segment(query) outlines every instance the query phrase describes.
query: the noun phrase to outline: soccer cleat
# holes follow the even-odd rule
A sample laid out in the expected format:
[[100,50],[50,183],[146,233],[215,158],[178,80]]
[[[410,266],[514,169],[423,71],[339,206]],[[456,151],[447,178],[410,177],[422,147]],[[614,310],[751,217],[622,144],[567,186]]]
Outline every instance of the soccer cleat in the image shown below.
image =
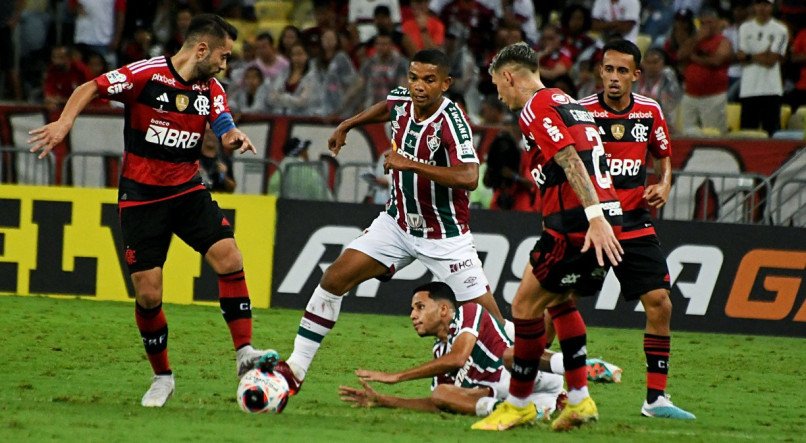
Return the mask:
[[294,373],[294,372],[287,362],[283,360],[279,360],[272,366],[272,371],[279,374],[284,377],[289,387],[289,395],[291,396],[296,395],[299,391],[304,380],[298,380]]
[[237,377],[240,378],[248,371],[255,368],[258,362],[264,355],[273,353],[279,360],[279,354],[273,350],[258,350],[249,345],[237,350],[236,355],[236,369]]
[[507,401],[504,401],[497,405],[494,411],[488,416],[472,425],[470,429],[479,430],[502,431],[518,426],[533,423],[538,415],[534,404],[530,402],[527,406],[522,407],[517,407]]
[[170,375],[155,375],[152,380],[152,383],[149,389],[142,398],[141,405],[145,407],[163,407],[174,391],[175,385],[174,377],[171,373]]
[[666,418],[688,420],[692,420],[697,419],[695,415],[676,406],[670,401],[668,394],[656,398],[656,401],[650,404],[645,401],[641,409],[641,414],[647,417]]
[[617,366],[600,359],[592,358],[586,359],[586,366],[588,378],[589,381],[604,383],[620,383],[621,381],[622,369]]
[[598,411],[595,403],[591,397],[587,397],[577,405],[566,404],[559,416],[551,424],[552,430],[557,431],[567,431],[589,422],[598,420]]

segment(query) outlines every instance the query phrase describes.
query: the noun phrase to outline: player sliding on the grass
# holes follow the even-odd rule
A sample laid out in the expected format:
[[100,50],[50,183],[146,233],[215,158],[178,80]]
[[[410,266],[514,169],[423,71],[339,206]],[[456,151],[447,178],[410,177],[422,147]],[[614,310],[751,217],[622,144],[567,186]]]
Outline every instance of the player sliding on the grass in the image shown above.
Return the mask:
[[415,54],[409,66],[408,88],[399,87],[391,91],[386,100],[375,104],[341,123],[328,141],[331,152],[336,155],[344,144],[348,130],[367,123],[391,122],[393,149],[386,155],[384,167],[391,171],[393,184],[386,208],[360,236],[351,242],[325,272],[307,305],[299,326],[292,353],[287,361],[279,361],[275,369],[287,379],[292,393],[297,392],[323,340],[335,325],[339,315],[343,296],[362,282],[372,278],[387,278],[416,259],[421,261],[436,277],[450,286],[460,302],[474,301],[482,305],[499,321],[503,319],[491,293],[470,233],[468,191],[477,188],[479,162],[474,148],[471,128],[462,110],[453,102],[442,95],[450,88],[449,62],[445,54],[437,50],[424,50]]
[[[385,372],[360,369],[355,371],[364,389],[341,386],[340,393],[343,401],[366,407],[402,408],[432,412],[443,410],[459,413],[487,416],[508,391],[510,373],[504,366],[505,353],[511,350],[512,342],[505,332],[502,324],[496,320],[480,305],[473,303],[458,305],[450,287],[443,282],[431,282],[416,288],[413,293],[410,317],[414,328],[421,337],[437,337],[433,348],[434,360],[399,372]],[[539,417],[548,418],[554,410],[563,387],[563,377],[541,370],[530,397]],[[408,398],[378,393],[367,384],[373,381],[390,384],[424,378],[433,378],[431,396],[419,398]],[[619,375],[621,370],[598,359],[590,364],[607,365]],[[560,367],[554,369],[561,371],[562,354],[553,354],[555,366],[559,359]],[[544,369],[550,370],[551,362],[543,361]]]
[[154,374],[151,386],[140,402],[145,407],[162,407],[173,393],[175,384],[168,358],[168,324],[162,308],[163,291],[162,272],[171,238],[175,234],[202,255],[218,275],[220,305],[236,350],[236,369],[239,377],[248,370],[264,352],[251,347],[252,331],[251,305],[244,274],[242,256],[235,242],[232,227],[208,192],[198,172],[198,165],[205,129],[208,123],[226,150],[256,151],[247,136],[236,127],[230,114],[224,89],[214,76],[225,70],[238,30],[217,15],[203,14],[194,17],[189,26],[184,44],[174,57],[157,57],[132,63],[102,75],[76,88],[57,121],[31,131],[31,152],[41,151],[41,159],[65,138],[79,113],[97,96],[125,103],[125,146],[118,201],[125,259],[135,291],[135,319]]

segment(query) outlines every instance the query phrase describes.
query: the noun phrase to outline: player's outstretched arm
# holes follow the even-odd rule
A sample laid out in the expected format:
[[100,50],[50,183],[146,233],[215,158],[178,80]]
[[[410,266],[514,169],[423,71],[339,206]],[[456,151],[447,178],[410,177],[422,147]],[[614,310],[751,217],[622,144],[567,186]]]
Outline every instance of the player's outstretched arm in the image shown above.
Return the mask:
[[221,136],[222,147],[228,151],[231,151],[237,148],[239,153],[251,152],[255,155],[257,153],[256,149],[247,135],[237,128],[233,128]]
[[392,373],[359,369],[355,372],[361,381],[375,381],[383,383],[392,384],[406,381],[432,377],[450,372],[462,367],[465,365],[477,340],[475,336],[469,333],[461,333],[454,341],[449,352],[433,360],[409,369],[400,372]]
[[408,409],[429,412],[438,412],[439,410],[430,398],[407,398],[380,394],[370,387],[367,382],[361,380],[362,388],[361,389],[344,386],[340,386],[339,391],[340,399],[345,402],[351,403],[355,406],[368,408],[375,407],[382,407]]
[[386,122],[390,117],[390,112],[386,106],[386,101],[382,101],[373,105],[359,113],[345,120],[339,124],[334,132],[328,140],[328,148],[334,156],[337,156],[342,146],[344,146],[347,134],[352,128],[366,124],[373,123],[379,123]]
[[418,162],[408,159],[393,150],[385,154],[384,168],[387,170],[411,171],[422,177],[426,178],[445,187],[461,189],[472,191],[477,188],[479,173],[478,174],[479,165],[475,163],[466,163],[450,166],[436,166]]
[[75,89],[66,103],[58,120],[38,128],[34,129],[29,132],[30,137],[27,142],[31,145],[30,152],[34,153],[41,151],[38,158],[42,159],[58,144],[62,142],[71,129],[77,116],[81,113],[88,104],[98,96],[98,89],[95,81],[91,80],[83,84]]
[[621,260],[622,249],[611,226],[604,217],[595,188],[583,163],[576,151],[574,145],[569,145],[556,153],[554,159],[563,169],[570,185],[582,204],[588,217],[589,225],[582,251],[585,252],[593,245],[599,266],[604,266],[604,254],[615,267]]
[[658,183],[646,187],[643,196],[647,201],[650,206],[657,208],[662,208],[668,200],[670,193],[672,176],[671,157],[664,157],[659,159],[655,158],[655,164],[658,169]]

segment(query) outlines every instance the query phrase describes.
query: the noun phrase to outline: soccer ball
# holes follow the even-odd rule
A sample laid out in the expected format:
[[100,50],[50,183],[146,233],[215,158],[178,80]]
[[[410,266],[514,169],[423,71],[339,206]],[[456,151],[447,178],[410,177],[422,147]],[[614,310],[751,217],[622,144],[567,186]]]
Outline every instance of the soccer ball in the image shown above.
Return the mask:
[[270,372],[266,372],[257,368],[249,371],[242,377],[237,390],[237,401],[241,409],[248,413],[273,413],[278,414],[282,412],[288,400],[289,394],[289,387],[285,379],[281,375]]

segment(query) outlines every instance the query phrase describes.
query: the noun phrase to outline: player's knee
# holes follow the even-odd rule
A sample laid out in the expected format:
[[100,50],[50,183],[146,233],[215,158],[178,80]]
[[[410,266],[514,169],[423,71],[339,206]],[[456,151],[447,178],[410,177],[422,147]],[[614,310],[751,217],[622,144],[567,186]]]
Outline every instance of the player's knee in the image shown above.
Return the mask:
[[650,321],[667,319],[671,316],[672,308],[672,304],[667,290],[656,290],[648,293],[642,297],[644,308]]
[[450,390],[444,385],[437,385],[432,392],[431,397],[432,402],[437,408],[442,409],[449,409],[450,405],[450,397],[448,391]]

